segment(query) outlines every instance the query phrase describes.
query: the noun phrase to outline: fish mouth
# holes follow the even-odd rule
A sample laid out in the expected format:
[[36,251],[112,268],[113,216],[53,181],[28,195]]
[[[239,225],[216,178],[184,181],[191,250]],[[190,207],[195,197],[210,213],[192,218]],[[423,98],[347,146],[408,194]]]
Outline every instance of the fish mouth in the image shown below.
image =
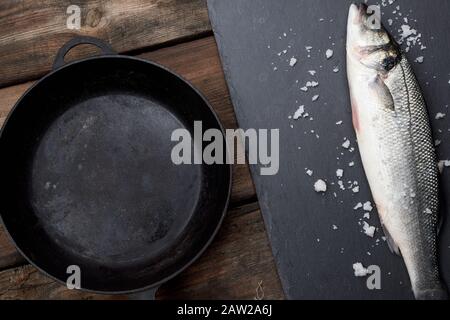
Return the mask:
[[364,3],[352,3],[352,6],[355,6],[359,11],[363,13],[367,11],[368,5]]
[[349,17],[349,22],[351,22],[354,24],[360,24],[364,21],[362,20],[367,16],[368,6],[368,5],[364,3],[352,3],[350,8]]

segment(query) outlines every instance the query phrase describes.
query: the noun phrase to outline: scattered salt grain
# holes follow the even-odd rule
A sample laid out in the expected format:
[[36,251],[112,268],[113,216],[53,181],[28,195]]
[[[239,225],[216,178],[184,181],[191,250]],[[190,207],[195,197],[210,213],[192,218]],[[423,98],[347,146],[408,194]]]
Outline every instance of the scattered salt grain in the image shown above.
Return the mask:
[[289,65],[292,67],[294,67],[297,63],[298,60],[294,57],[293,56],[290,60]]
[[364,222],[363,225],[363,230],[365,234],[369,237],[373,238],[375,233],[376,229],[374,226],[370,226],[367,222]]
[[422,56],[420,56],[416,58],[415,61],[415,62],[419,63],[423,63],[424,61],[424,57]]
[[444,119],[446,116],[446,114],[442,113],[437,113],[435,119],[438,120]]
[[306,87],[316,87],[320,84],[318,82],[314,81],[309,81],[306,83]]
[[326,52],[326,58],[328,59],[332,58],[332,57],[334,53],[334,51],[330,49],[329,48]]
[[320,179],[314,184],[314,188],[317,193],[323,193],[327,191],[327,186],[326,182]]
[[371,212],[373,209],[372,205],[370,201],[369,201],[365,203],[364,202],[363,209],[366,211]]
[[354,210],[357,210],[363,207],[363,204],[362,203],[358,203],[354,208]]
[[319,99],[319,95],[316,95],[312,97],[312,101],[314,102],[318,100]]
[[294,120],[297,120],[304,115],[305,109],[304,110],[304,105],[300,106],[299,106],[298,110],[295,113],[293,117]]
[[439,161],[439,164],[438,164],[440,172],[442,173],[444,169],[444,167],[450,167],[450,160],[443,160]]
[[369,273],[368,269],[364,267],[362,263],[358,262],[354,264],[353,263],[353,268],[355,277],[365,277],[370,274]]
[[342,178],[344,174],[344,170],[342,169],[338,169],[336,172],[336,174],[338,178]]
[[346,140],[342,145],[343,148],[348,149],[350,146],[350,141],[348,140]]

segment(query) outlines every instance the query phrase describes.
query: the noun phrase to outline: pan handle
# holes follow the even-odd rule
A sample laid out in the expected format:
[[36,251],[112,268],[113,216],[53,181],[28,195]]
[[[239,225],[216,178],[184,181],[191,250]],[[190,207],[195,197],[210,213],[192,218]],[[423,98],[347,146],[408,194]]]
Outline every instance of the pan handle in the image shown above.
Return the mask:
[[101,49],[103,55],[113,55],[117,54],[112,48],[109,44],[99,39],[93,37],[83,36],[79,36],[72,39],[62,46],[59,50],[56,56],[55,60],[53,64],[53,71],[61,67],[65,64],[64,58],[71,49],[79,45],[86,44],[90,44],[95,46]]
[[142,292],[132,294],[128,295],[128,299],[131,300],[156,300],[156,294],[159,288],[160,287],[156,287],[156,288],[149,289]]

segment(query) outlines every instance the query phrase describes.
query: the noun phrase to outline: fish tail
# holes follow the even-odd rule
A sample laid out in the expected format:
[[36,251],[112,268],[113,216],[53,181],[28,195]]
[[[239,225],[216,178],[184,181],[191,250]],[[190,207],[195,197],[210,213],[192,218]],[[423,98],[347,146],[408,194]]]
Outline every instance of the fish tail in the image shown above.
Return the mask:
[[434,289],[430,289],[420,290],[416,292],[415,293],[416,300],[449,300],[449,296],[448,291],[444,288],[438,288]]

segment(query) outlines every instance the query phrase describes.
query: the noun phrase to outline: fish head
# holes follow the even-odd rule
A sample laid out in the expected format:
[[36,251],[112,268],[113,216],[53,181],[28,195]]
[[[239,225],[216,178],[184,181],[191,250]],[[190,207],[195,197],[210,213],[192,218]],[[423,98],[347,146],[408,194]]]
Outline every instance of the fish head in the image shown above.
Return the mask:
[[402,57],[400,49],[398,45],[383,26],[373,10],[365,4],[352,4],[349,11],[347,31],[347,48],[348,56],[358,62],[369,72],[385,74],[395,68],[400,62]]

